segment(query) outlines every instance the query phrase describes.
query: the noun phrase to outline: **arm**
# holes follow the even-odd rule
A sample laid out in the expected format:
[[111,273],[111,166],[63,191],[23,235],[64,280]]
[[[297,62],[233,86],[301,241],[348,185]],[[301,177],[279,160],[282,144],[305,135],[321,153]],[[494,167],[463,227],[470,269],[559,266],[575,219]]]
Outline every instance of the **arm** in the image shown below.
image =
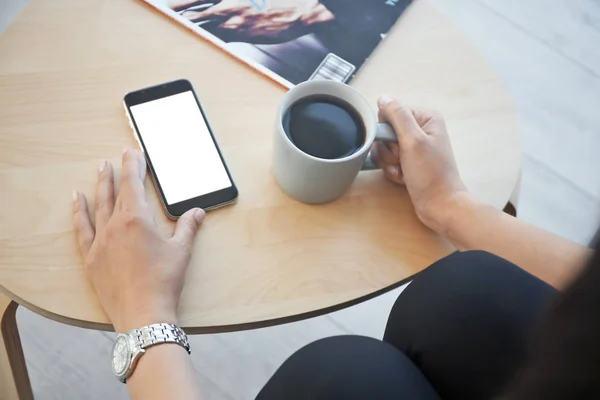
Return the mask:
[[134,373],[127,382],[129,392],[132,399],[179,399],[184,400],[201,399],[201,395],[197,380],[196,374],[189,355],[180,345],[159,345],[149,348],[140,360]]
[[585,263],[592,254],[591,250],[513,217],[484,203],[479,202],[468,196],[458,196],[454,204],[448,210],[441,232],[460,250],[482,249],[498,255],[508,260],[557,288],[564,288],[578,274]]
[[374,149],[376,162],[383,168],[388,179],[406,186],[419,218],[425,225],[448,238],[460,250],[486,250],[510,261],[543,280],[557,287],[562,287],[574,277],[591,254],[591,250],[512,217],[477,200],[469,194],[460,178],[451,147],[443,117],[437,111],[410,108],[384,95],[379,102],[379,117],[392,125],[398,137],[398,144],[387,144],[378,143]]
[[[145,178],[146,166],[143,154],[136,150],[128,149],[124,152],[119,192],[115,199],[114,173],[111,164],[103,161],[100,166],[96,191],[95,214],[95,227],[91,221],[85,196],[77,192],[73,193],[74,224],[86,274],[91,282],[100,302],[116,331],[121,333],[155,323],[168,323],[177,324],[177,309],[185,275],[189,262],[195,235],[205,215],[202,210],[192,209],[179,218],[173,236],[164,239],[159,233],[146,200],[143,182]],[[166,343],[149,347],[139,361],[131,377],[126,381],[132,399],[200,399],[200,391],[193,366],[186,350],[177,344]]]
[[[165,399],[198,400],[202,398],[195,371],[189,355],[183,347],[175,344],[153,346],[147,349],[145,354],[141,357],[133,374],[127,381],[128,390],[132,399],[151,399]],[[161,311],[163,307],[156,307],[151,311],[147,313],[140,306],[140,311],[134,315],[124,317],[124,322],[114,329],[118,332],[125,332],[158,322],[165,322],[178,325],[178,321],[175,313],[171,311]]]

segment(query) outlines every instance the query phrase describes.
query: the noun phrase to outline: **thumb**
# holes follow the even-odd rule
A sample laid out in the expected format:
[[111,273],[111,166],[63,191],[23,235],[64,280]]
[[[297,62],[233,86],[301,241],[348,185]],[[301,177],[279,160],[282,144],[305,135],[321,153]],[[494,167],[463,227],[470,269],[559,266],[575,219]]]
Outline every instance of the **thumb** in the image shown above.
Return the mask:
[[197,208],[188,211],[181,216],[178,220],[173,235],[173,239],[182,243],[187,247],[191,247],[196,234],[200,226],[206,215],[204,210]]
[[398,138],[398,141],[401,146],[405,145],[412,140],[417,139],[420,135],[425,135],[409,107],[401,103],[389,96],[383,95],[378,100],[379,115],[382,120],[390,124],[394,130]]

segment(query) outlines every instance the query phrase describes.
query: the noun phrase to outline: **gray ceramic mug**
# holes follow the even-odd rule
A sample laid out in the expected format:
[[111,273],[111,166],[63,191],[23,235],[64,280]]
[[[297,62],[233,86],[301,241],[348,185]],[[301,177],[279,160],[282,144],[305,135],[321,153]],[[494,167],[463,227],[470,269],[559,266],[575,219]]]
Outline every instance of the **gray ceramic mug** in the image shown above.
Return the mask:
[[[277,114],[273,152],[273,167],[276,179],[283,190],[292,197],[302,202],[314,204],[330,202],[339,198],[347,191],[361,170],[369,170],[378,168],[369,157],[369,152],[375,140],[397,142],[397,136],[390,125],[378,123],[375,113],[367,101],[358,91],[347,85],[333,81],[319,80],[311,80],[298,85],[289,91],[284,97]],[[305,97],[318,94],[338,97],[351,105],[359,113],[366,128],[366,135],[365,142],[359,150],[348,156],[337,159],[324,159],[315,157],[298,149],[285,133],[282,123],[284,114],[293,103]]]

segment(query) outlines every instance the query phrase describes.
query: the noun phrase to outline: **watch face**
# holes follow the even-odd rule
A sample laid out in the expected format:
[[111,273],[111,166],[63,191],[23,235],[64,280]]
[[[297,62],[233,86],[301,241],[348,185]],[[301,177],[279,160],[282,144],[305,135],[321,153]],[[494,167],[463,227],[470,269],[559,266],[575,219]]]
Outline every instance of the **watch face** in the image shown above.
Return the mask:
[[128,336],[121,334],[117,336],[117,337],[113,345],[112,354],[112,365],[113,371],[117,376],[121,376],[125,374],[129,367],[130,360],[131,356],[131,351],[129,345]]

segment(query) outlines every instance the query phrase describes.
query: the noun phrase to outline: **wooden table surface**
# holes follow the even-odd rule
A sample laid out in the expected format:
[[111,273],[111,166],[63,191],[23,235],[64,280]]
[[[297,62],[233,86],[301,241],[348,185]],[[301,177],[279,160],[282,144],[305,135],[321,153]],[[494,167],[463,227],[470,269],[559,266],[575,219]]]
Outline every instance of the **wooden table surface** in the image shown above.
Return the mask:
[[[181,77],[189,78],[196,88],[241,194],[237,204],[210,213],[198,236],[181,303],[180,319],[190,332],[225,331],[292,320],[345,305],[403,281],[453,250],[451,246],[417,221],[405,189],[386,182],[380,172],[362,172],[349,193],[337,202],[320,206],[305,205],[288,198],[277,186],[271,173],[271,143],[276,108],[285,90],[137,1],[73,0],[34,0],[0,39],[0,286],[7,296],[36,312],[66,323],[93,328],[112,329],[84,275],[71,224],[71,193],[76,187],[92,198],[99,160],[106,157],[118,165],[123,146],[135,144],[120,102],[125,92]],[[418,0],[411,6],[352,83],[374,104],[379,93],[392,93],[408,103],[438,108],[445,114],[461,173],[469,189],[482,199],[501,209],[507,202],[518,181],[521,164],[521,146],[514,106],[497,76],[451,23],[424,0]],[[147,191],[161,229],[171,231],[174,225],[164,216],[151,183],[147,181]]]

